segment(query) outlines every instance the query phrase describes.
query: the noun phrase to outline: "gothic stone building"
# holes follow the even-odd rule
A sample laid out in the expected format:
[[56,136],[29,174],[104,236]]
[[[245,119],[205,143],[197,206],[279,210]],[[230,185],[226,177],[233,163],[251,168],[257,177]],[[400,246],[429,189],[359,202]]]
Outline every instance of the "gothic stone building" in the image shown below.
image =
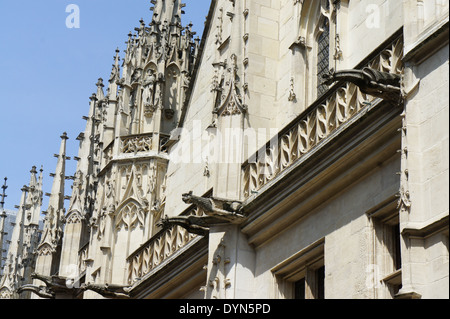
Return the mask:
[[449,298],[449,187],[449,128],[448,65],[449,2],[440,0],[339,0],[211,0],[202,38],[195,39],[191,27],[180,24],[183,5],[180,0],[153,0],[153,16],[150,22],[141,21],[134,34],[130,34],[124,57],[117,55],[108,83],[100,79],[92,96],[85,131],[78,136],[80,145],[69,208],[64,210],[65,145],[67,137],[63,134],[54,183],[40,240],[36,246],[34,271],[22,283],[1,282],[1,296],[20,298],[130,298],[134,299],[191,298]]

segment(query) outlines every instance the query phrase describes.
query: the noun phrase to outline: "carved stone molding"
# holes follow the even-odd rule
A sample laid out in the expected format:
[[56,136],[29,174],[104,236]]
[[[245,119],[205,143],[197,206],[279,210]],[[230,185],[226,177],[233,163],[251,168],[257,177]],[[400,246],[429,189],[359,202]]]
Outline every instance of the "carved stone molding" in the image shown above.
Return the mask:
[[152,150],[153,148],[153,135],[145,135],[143,136],[138,136],[126,137],[122,138],[122,142],[121,153],[123,153],[127,154],[132,153],[147,152]]
[[13,294],[10,290],[6,288],[2,288],[0,291],[0,299],[13,299]]
[[231,282],[227,275],[226,267],[230,262],[230,258],[226,257],[226,253],[225,250],[226,246],[222,237],[221,241],[218,245],[215,256],[212,261],[212,265],[206,289],[209,291],[208,295],[213,299],[225,299],[227,290],[231,286]]
[[131,201],[131,202],[122,208],[116,217],[116,228],[120,228],[123,225],[127,231],[129,228],[130,230],[136,227],[145,227],[145,211],[135,202]]
[[228,75],[228,79],[225,84],[225,88],[221,88],[220,92],[224,92],[221,96],[219,105],[217,107],[214,112],[219,116],[227,116],[243,114],[247,112],[247,106],[243,102],[241,94],[239,92],[238,85],[239,79],[237,73],[238,69],[237,64],[237,58],[234,53],[231,57],[231,66],[227,70]]

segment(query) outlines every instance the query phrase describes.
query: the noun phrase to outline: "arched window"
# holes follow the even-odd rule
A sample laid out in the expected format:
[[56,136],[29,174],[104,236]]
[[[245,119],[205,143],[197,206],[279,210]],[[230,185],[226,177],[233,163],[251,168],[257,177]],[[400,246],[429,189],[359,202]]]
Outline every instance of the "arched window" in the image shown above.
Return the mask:
[[320,97],[328,90],[328,86],[324,84],[323,75],[329,72],[331,68],[338,69],[343,58],[341,47],[345,40],[346,25],[349,0],[306,0],[294,2],[294,19],[298,25],[298,30],[295,41],[290,48],[293,53],[293,72],[292,76],[296,92],[297,101],[301,103],[305,109],[313,102]]
[[320,27],[320,33],[317,40],[317,96],[318,98],[324,94],[327,91],[328,87],[324,82],[323,75],[329,73],[330,65],[330,23],[328,19],[324,18]]

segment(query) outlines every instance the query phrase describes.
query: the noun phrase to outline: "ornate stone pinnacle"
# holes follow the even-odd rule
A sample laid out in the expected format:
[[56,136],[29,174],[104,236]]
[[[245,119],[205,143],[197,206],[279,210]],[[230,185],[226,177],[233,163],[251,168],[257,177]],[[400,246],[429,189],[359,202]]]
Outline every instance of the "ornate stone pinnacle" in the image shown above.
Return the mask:
[[102,78],[99,78],[97,83],[96,84],[97,87],[104,87],[103,80]]
[[0,208],[3,209],[5,201],[5,199],[7,196],[5,192],[8,187],[6,183],[7,183],[7,177],[5,177],[4,180],[4,185],[0,188],[2,188],[2,191],[0,203]]
[[97,96],[94,92],[90,98],[91,101],[97,101]]

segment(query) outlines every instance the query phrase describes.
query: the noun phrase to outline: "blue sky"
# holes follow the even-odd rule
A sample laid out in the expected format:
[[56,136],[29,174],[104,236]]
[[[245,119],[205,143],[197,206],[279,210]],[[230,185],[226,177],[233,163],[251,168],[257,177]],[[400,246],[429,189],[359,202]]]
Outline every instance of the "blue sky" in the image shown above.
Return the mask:
[[[95,84],[100,76],[106,81],[109,77],[116,48],[120,48],[122,57],[128,33],[138,27],[141,17],[148,24],[151,20],[152,12],[148,9],[152,6],[149,0],[120,1],[116,0],[47,0],[43,1],[29,0],[1,1],[0,4],[0,181],[3,185],[3,177],[9,177],[5,209],[14,209],[14,205],[19,205],[22,185],[28,185],[32,166],[44,167],[44,193],[51,191],[52,179],[48,174],[55,172],[56,158],[52,155],[58,153],[63,131],[68,133],[67,155],[72,157],[77,155],[79,143],[75,139],[85,128],[85,121],[81,118],[89,112],[89,98],[96,90]],[[183,24],[193,22],[197,36],[201,37],[205,19],[209,9],[210,0],[184,0],[187,5],[184,9]],[[66,11],[66,7],[71,4],[78,5],[80,12],[80,27],[68,29],[66,25],[66,18],[70,15]],[[76,165],[76,161],[72,160],[67,163],[67,175],[73,175]],[[44,197],[43,211],[47,208],[48,198]],[[66,188],[66,195],[70,195],[70,188]]]

